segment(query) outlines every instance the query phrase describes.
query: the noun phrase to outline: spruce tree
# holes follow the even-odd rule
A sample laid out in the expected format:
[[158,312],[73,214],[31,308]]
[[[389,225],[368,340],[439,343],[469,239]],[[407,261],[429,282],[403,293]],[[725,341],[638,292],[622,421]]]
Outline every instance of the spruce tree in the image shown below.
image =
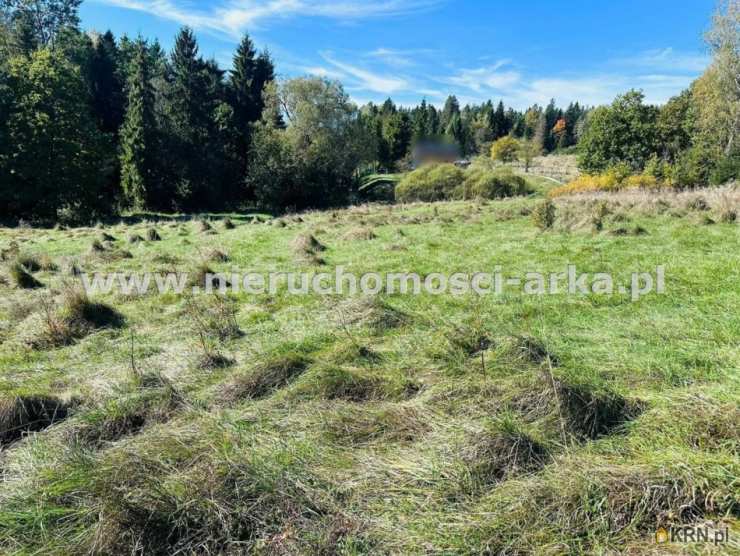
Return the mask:
[[265,87],[275,79],[275,72],[274,65],[269,53],[266,49],[258,57],[256,61],[255,68],[254,77],[252,81],[252,95],[254,106],[253,120],[249,120],[251,124],[260,120],[265,107],[264,93]]
[[90,63],[90,83],[93,109],[98,121],[99,128],[105,133],[109,133],[116,136],[123,122],[125,97],[123,91],[122,74],[119,67],[120,55],[113,34],[109,31],[96,39]]
[[500,101],[495,112],[493,116],[493,120],[494,140],[501,138],[509,133],[504,105],[502,100]]
[[192,31],[188,28],[183,28],[176,38],[175,45],[170,57],[170,65],[165,102],[165,114],[168,127],[167,152],[175,187],[172,197],[178,208],[195,210],[202,207],[202,200],[212,178],[208,161],[209,134],[215,126],[214,118],[215,104],[210,93],[213,87],[213,78],[206,63],[199,56],[197,43]]
[[[230,150],[235,156],[235,161],[239,182],[245,178],[248,168],[248,153],[250,146],[250,139],[253,125],[260,121],[265,107],[264,91],[266,86],[274,80],[274,65],[267,50],[258,56],[253,43],[249,36],[245,34],[236,52],[234,58],[228,86],[228,97],[232,110],[233,115],[232,124],[234,129],[231,135],[234,139],[234,144],[230,146]],[[251,196],[245,191],[246,198]]]
[[235,123],[240,133],[247,134],[249,124],[259,119],[254,97],[256,84],[254,84],[257,65],[256,52],[254,45],[249,36],[245,35],[240,43],[234,56],[229,82],[230,100],[234,113]]
[[140,210],[148,207],[155,187],[155,135],[156,123],[154,111],[154,103],[155,99],[150,76],[150,60],[146,51],[146,45],[139,41],[127,85],[128,93],[127,111],[120,135],[121,151],[120,159],[121,171],[121,182],[126,202],[134,208]]

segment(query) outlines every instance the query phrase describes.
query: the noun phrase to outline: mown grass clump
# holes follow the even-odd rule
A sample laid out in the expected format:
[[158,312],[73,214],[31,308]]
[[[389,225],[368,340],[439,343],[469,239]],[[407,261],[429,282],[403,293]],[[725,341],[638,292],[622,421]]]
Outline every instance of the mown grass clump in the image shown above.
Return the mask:
[[11,282],[16,288],[23,289],[37,289],[43,287],[43,284],[34,277],[23,265],[18,262],[13,262],[8,269],[8,274]]
[[343,235],[343,239],[346,241],[369,241],[373,240],[377,238],[377,236],[372,228],[366,227],[357,227],[351,229]]
[[350,446],[355,446],[373,443],[409,443],[417,441],[430,431],[431,427],[426,416],[416,408],[397,405],[393,405],[373,410],[362,408],[347,404],[341,404],[323,420],[323,427],[326,435],[332,440]]
[[409,316],[394,307],[384,300],[378,297],[365,297],[346,302],[336,307],[336,320],[341,327],[356,325],[366,327],[375,334],[382,334],[410,322]]
[[240,337],[244,335],[236,321],[236,308],[233,303],[219,296],[215,296],[203,302],[195,298],[186,298],[185,313],[197,341],[196,342],[199,352],[197,359],[197,366],[201,369],[216,369],[223,368],[233,365],[236,361],[220,353],[220,347],[223,342]]
[[291,246],[296,253],[300,255],[317,254],[326,251],[326,246],[321,243],[316,237],[311,234],[301,234],[295,238],[291,244]]
[[2,395],[0,399],[0,448],[21,438],[28,432],[37,432],[67,418],[69,408],[67,404],[55,398],[40,396],[12,396]]
[[140,381],[142,389],[121,393],[105,403],[102,407],[82,415],[79,422],[73,428],[71,433],[78,442],[93,446],[98,446],[140,433],[146,426],[164,423],[170,420],[183,405],[182,397],[174,388],[170,382],[158,377],[145,377]]
[[203,219],[197,221],[197,230],[203,233],[214,231],[212,226],[207,220]]
[[34,273],[42,270],[42,265],[39,257],[38,256],[26,253],[24,254],[19,254],[16,259],[16,262],[21,265],[29,272]]
[[645,406],[640,402],[633,400],[629,400],[604,388],[600,389],[588,384],[581,384],[558,381],[556,385],[558,397],[564,411],[568,429],[579,438],[594,439],[616,432],[627,423],[633,420],[641,414]]
[[203,289],[217,291],[228,288],[230,283],[228,279],[218,273],[215,273],[205,262],[196,266],[194,271],[190,272],[187,285],[190,287],[198,287]]
[[393,381],[364,369],[363,370],[333,365],[324,365],[312,370],[309,374],[305,375],[296,390],[296,394],[300,397],[314,397],[329,400],[343,400],[358,403],[374,400],[401,399],[405,396],[405,383],[399,378]]
[[162,240],[161,236],[155,228],[149,228],[146,233],[147,240],[151,242],[158,242]]
[[311,362],[308,356],[300,350],[290,350],[286,352],[271,356],[259,363],[250,372],[234,377],[222,387],[220,398],[225,402],[232,403],[247,399],[260,399],[268,396],[277,390],[288,385],[305,372]]
[[730,209],[723,209],[719,215],[719,221],[723,223],[732,224],[737,221],[737,211]]
[[83,291],[69,288],[63,295],[61,305],[57,307],[49,300],[42,300],[41,330],[36,331],[27,342],[32,349],[51,349],[69,345],[99,329],[108,328],[120,328],[124,323],[124,317],[117,311],[108,305],[103,303],[91,301]]
[[90,252],[94,254],[95,253],[101,253],[106,251],[106,247],[104,246],[102,242],[96,239],[91,243],[90,248]]
[[55,272],[59,270],[58,266],[51,257],[47,254],[42,254],[39,259],[40,270],[48,272]]
[[462,451],[462,458],[465,470],[463,478],[465,485],[462,489],[472,492],[478,492],[511,478],[536,472],[543,468],[550,459],[549,451],[544,444],[537,440],[510,416],[503,416],[488,428],[471,435]]
[[205,260],[216,263],[224,263],[229,262],[230,258],[226,253],[218,249],[214,249],[207,252],[205,256]]

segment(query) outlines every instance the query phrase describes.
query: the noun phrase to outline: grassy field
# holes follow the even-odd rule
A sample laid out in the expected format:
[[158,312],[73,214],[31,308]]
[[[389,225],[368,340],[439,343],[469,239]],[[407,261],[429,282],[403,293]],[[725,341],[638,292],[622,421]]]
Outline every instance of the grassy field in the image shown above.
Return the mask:
[[[555,227],[542,232],[529,215],[541,199],[362,207],[262,221],[235,215],[203,221],[164,219],[79,229],[1,229],[6,279],[0,286],[0,553],[9,554],[425,554],[732,553],[740,536],[740,226],[732,217],[740,204],[737,189],[718,192],[659,196],[640,193],[558,199]],[[184,297],[169,294],[135,297],[115,293],[88,299],[78,293],[77,272],[179,270],[195,273],[205,265],[217,271],[321,271],[341,265],[349,272],[475,272],[502,266],[510,276],[530,271],[562,272],[569,263],[586,272],[607,272],[627,283],[631,272],[666,265],[666,293],[632,302],[629,295],[533,296],[510,291],[502,296],[385,296],[353,299],[282,294]],[[733,545],[655,545],[655,529],[683,524],[730,527]]]

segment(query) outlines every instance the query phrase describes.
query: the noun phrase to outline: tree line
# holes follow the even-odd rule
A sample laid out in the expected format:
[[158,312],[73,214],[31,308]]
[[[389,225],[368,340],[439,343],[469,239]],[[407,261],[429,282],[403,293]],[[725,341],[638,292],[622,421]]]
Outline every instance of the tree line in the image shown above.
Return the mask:
[[592,109],[575,102],[562,110],[554,102],[520,111],[495,102],[463,106],[451,95],[440,109],[424,101],[416,107],[398,107],[393,101],[356,107],[338,82],[317,78],[301,78],[278,82],[269,52],[257,50],[247,34],[239,44],[228,71],[200,55],[193,31],[182,28],[168,54],[156,40],[82,32],[77,14],[81,0],[0,0],[0,219],[93,220],[119,211],[222,211],[257,206],[272,210],[320,208],[350,201],[363,174],[406,169],[413,146],[424,141],[457,142],[463,156],[487,155],[497,141],[505,158],[525,149],[527,158],[541,153],[578,151],[581,168],[596,173],[617,165],[667,175],[687,186],[717,183],[737,175],[740,102],[737,0],[732,0],[718,13],[708,39],[715,59],[705,74],[687,90],[660,107],[645,104],[642,94],[634,91],[618,97],[612,105]]
[[157,41],[124,36],[118,40],[111,34],[87,34],[80,31],[77,10],[81,0],[4,0],[1,22],[0,63],[0,208],[4,216],[54,218],[60,213],[98,216],[123,208],[158,210],[221,210],[249,199],[250,194],[243,186],[251,125],[260,119],[263,109],[262,91],[274,78],[274,68],[268,52],[258,53],[247,35],[238,47],[228,76],[214,61],[201,58],[193,32],[185,27],[178,35],[171,53],[166,54]]
[[565,110],[558,108],[553,99],[545,108],[535,104],[524,112],[505,107],[502,100],[496,105],[490,100],[480,105],[467,105],[461,108],[458,100],[454,95],[447,98],[443,108],[439,110],[425,101],[413,108],[397,107],[390,98],[380,106],[368,103],[361,111],[374,135],[376,147],[375,161],[383,169],[391,170],[409,154],[412,145],[429,140],[453,141],[459,145],[463,156],[487,153],[494,142],[503,137],[509,136],[533,142],[541,155],[556,151],[566,151],[577,144],[584,132],[589,109],[576,102],[569,105]]

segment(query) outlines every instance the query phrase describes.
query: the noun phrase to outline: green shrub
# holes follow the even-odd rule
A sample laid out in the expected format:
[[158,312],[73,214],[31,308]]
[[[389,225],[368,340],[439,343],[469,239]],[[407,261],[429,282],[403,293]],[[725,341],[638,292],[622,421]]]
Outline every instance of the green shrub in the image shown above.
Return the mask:
[[721,185],[735,180],[740,179],[740,152],[720,160],[709,178],[711,185]]
[[509,170],[488,171],[483,169],[470,169],[466,174],[465,179],[462,185],[456,192],[456,197],[464,199],[478,198],[487,199],[494,199],[526,194],[527,190],[526,181]]
[[396,188],[396,200],[400,202],[412,202],[416,201],[427,202],[433,202],[445,200],[451,198],[455,189],[461,185],[465,178],[465,172],[451,163],[425,166],[407,174]]
[[470,199],[474,198],[493,199],[525,194],[527,190],[525,179],[506,169],[498,169],[494,171],[479,167],[464,171],[450,164],[443,164],[435,166],[426,166],[408,174],[399,184],[396,189],[396,199],[400,202],[411,202],[416,201],[431,202],[454,199]]
[[518,140],[510,136],[506,136],[497,140],[491,147],[491,158],[504,162],[510,162],[518,160],[521,146]]

